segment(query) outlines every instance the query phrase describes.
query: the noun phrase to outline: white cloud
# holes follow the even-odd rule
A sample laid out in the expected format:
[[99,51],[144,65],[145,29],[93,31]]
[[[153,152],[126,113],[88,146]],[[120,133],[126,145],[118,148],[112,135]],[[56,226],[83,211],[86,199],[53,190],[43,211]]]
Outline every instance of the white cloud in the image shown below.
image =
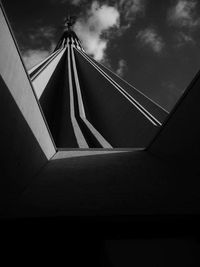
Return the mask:
[[145,6],[144,4],[144,0],[120,0],[119,2],[119,6],[125,14],[125,18],[129,19],[133,19],[133,16],[137,14],[142,12],[143,14]]
[[120,59],[118,62],[118,67],[116,71],[116,75],[117,73],[119,76],[123,77],[125,72],[127,68],[127,64],[125,60],[124,59]]
[[32,41],[38,41],[42,39],[46,39],[50,40],[54,38],[55,34],[55,30],[56,31],[54,27],[46,26],[47,27],[42,27],[35,29],[30,32],[29,37]]
[[77,20],[74,26],[74,29],[83,44],[83,46],[87,53],[93,56],[96,60],[100,61],[104,59],[106,47],[109,40],[101,35],[114,27],[118,27],[119,23],[119,12],[115,7],[109,6],[105,4],[101,6],[99,4],[97,1],[94,1],[90,8],[87,12],[87,16],[81,18]]
[[[26,67],[29,69],[41,61],[49,55],[54,49],[56,45],[55,44],[54,38],[55,30],[53,27],[41,27],[30,31],[30,32],[28,36],[31,42],[33,42],[33,47],[27,49],[23,48],[21,52],[22,52],[22,56]],[[36,48],[34,47],[36,44],[36,47],[40,46],[40,48]],[[45,48],[44,46],[44,41],[46,44]]]
[[[82,2],[85,0],[59,0],[61,4],[64,4],[68,3],[68,5],[70,1],[70,4],[77,6]],[[59,1],[57,0],[50,0],[53,1],[54,3],[57,2]]]
[[61,4],[65,4],[70,2],[71,4],[76,6],[80,4],[80,3],[84,1],[85,0],[51,0],[51,2],[55,3],[60,2]]
[[176,36],[177,44],[176,46],[178,47],[182,46],[186,44],[192,44],[194,45],[195,43],[195,41],[192,37],[192,36],[183,32],[179,32]]
[[23,60],[27,69],[31,69],[32,67],[40,62],[47,57],[50,53],[49,51],[45,50],[34,49],[31,49],[27,50],[23,53],[22,54]]
[[135,21],[138,16],[143,16],[145,13],[145,4],[146,0],[118,0],[116,4],[116,7],[120,14],[120,20],[121,20],[119,29],[116,33],[116,35],[120,37],[126,30],[130,28],[132,23]]
[[119,11],[120,9],[120,14],[121,14],[125,22],[129,24],[126,25],[128,29],[130,27],[130,23],[136,19],[137,15],[142,14],[144,14],[145,10],[145,0],[119,0],[118,4],[117,4]]
[[146,28],[148,29],[143,30],[138,33],[136,37],[140,40],[143,45],[148,45],[154,52],[159,53],[163,50],[164,46],[165,45],[163,40],[161,36],[159,36],[155,29],[151,28]]
[[162,83],[161,81],[161,86],[163,89],[165,93],[161,95],[160,94],[160,98],[161,104],[163,101],[163,104],[167,105],[169,111],[173,108],[176,103],[180,98],[183,92],[174,82],[170,81],[163,81]]
[[72,0],[71,4],[72,3],[74,5],[79,5],[81,2],[81,0]]
[[195,0],[178,0],[175,6],[172,7],[169,11],[168,15],[168,19],[170,23],[176,25],[180,27],[188,27],[190,28],[195,27],[200,25],[200,21],[196,16],[196,12],[197,1]]

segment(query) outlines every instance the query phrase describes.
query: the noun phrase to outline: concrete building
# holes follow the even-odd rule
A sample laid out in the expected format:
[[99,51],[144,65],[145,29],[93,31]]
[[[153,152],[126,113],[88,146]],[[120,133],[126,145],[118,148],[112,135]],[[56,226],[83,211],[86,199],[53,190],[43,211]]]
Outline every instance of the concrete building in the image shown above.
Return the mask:
[[131,147],[143,148],[148,144],[160,127],[167,116],[167,112],[152,101],[139,91],[123,80],[108,69],[94,60],[85,53],[80,41],[76,35],[71,29],[72,23],[70,17],[66,23],[64,32],[59,41],[54,52],[48,57],[29,71],[30,78],[43,111],[49,128],[51,132],[57,148],[119,148]]
[[[76,105],[78,120],[76,140],[82,146],[88,139],[80,135],[86,132],[80,125],[80,117],[95,138],[95,142],[102,142],[104,149],[88,149],[84,144],[84,149],[80,150],[66,149],[60,149],[56,147],[70,147],[62,134],[65,126],[61,123],[54,126],[46,102],[41,98],[48,98],[50,93],[46,91],[39,97],[39,86],[33,87],[31,80],[34,74],[34,70],[28,74],[25,68],[7,19],[1,5],[0,14],[0,68],[1,160],[0,201],[1,223],[9,228],[10,233],[17,235],[18,239],[9,243],[15,249],[20,252],[18,241],[22,233],[26,232],[28,236],[24,240],[23,251],[32,257],[38,248],[45,261],[51,262],[54,252],[56,256],[54,260],[64,259],[66,255],[66,247],[60,244],[62,237],[69,248],[67,258],[73,258],[75,266],[86,260],[89,266],[120,266],[120,250],[124,258],[123,250],[113,248],[116,252],[114,261],[109,265],[104,256],[104,265],[98,265],[101,261],[97,252],[98,244],[93,240],[105,240],[134,238],[145,238],[168,235],[173,238],[177,238],[177,232],[181,237],[198,235],[200,204],[199,154],[200,144],[199,138],[200,132],[198,116],[200,112],[199,99],[200,73],[198,73],[168,117],[158,131],[149,131],[149,137],[137,146],[131,138],[131,134],[126,137],[132,149],[109,149],[108,143],[116,147],[124,147],[126,143],[121,144],[119,139],[114,139],[115,130],[110,138],[106,131],[106,126],[99,127],[98,115],[94,113],[95,119],[86,112],[90,105],[84,105],[86,114],[91,116],[83,117],[83,107],[78,82],[81,83],[81,79],[72,82],[73,89],[80,98]],[[75,37],[75,48],[71,42],[66,53],[66,46],[62,43],[50,58],[42,62],[52,67],[56,65],[56,59],[61,64],[57,71],[62,71],[62,58],[69,57],[68,64],[68,75],[70,63],[75,77],[80,71],[79,66],[87,62],[87,66],[107,83],[107,73],[119,85],[124,82],[88,57],[81,49]],[[187,245],[200,248],[187,239],[182,255],[183,259],[180,266],[190,266],[193,250],[187,258]],[[180,258],[173,261],[172,253],[167,255],[171,266],[178,266]],[[34,249],[30,244],[34,238],[43,238]],[[147,124],[152,126],[148,119],[135,108]],[[149,101],[145,107],[151,105],[157,109],[161,110],[158,106]],[[109,99],[108,107],[105,111],[109,117],[111,104]],[[98,105],[102,105],[99,95],[96,100]],[[169,240],[166,250],[172,245]],[[78,63],[75,69],[74,58]],[[158,119],[159,112],[153,115]],[[102,69],[106,78],[102,78]],[[43,66],[39,65],[36,73]],[[159,241],[156,247],[161,247]],[[130,128],[126,129],[132,131],[129,120]],[[151,240],[148,246],[153,245]],[[134,256],[131,261],[134,265]],[[138,93],[145,103],[144,98]],[[102,111],[100,106],[97,111]],[[119,111],[124,111],[120,106]],[[82,79],[86,73],[82,73]],[[102,102],[106,105],[106,99]]]

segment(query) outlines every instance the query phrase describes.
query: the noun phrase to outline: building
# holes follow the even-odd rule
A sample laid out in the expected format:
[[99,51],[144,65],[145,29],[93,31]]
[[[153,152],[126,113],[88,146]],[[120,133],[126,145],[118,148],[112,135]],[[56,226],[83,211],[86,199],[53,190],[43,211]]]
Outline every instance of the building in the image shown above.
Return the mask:
[[[199,174],[200,170],[199,166],[200,130],[198,116],[200,112],[199,99],[200,73],[198,73],[162,126],[149,143],[142,149],[135,148],[129,149],[89,149],[76,150],[58,149],[55,145],[33,88],[28,74],[25,68],[4,11],[1,6],[0,15],[0,101],[1,127],[0,131],[1,141],[1,163],[0,200],[1,221],[9,228],[10,234],[15,230],[19,233],[13,244],[9,239],[10,246],[15,245],[13,249],[20,250],[18,241],[22,232],[28,233],[26,241],[30,238],[30,228],[33,236],[45,237],[45,241],[37,243],[45,260],[52,258],[57,245],[56,260],[61,253],[67,252],[61,243],[52,243],[52,239],[57,241],[59,237],[65,237],[65,241],[78,235],[84,238],[81,243],[74,242],[71,247],[76,246],[79,252],[83,249],[84,253],[80,254],[73,254],[74,260],[78,260],[79,256],[84,258],[83,254],[88,251],[88,247],[84,248],[85,243],[94,252],[95,243],[89,243],[96,236],[106,239],[146,237],[167,234],[173,238],[198,235],[200,204],[199,198],[200,190]],[[31,250],[25,241],[23,248],[33,256],[36,248]],[[43,243],[49,249],[48,254],[43,254]],[[76,50],[76,54],[82,58],[83,54]],[[173,261],[172,254],[166,256]],[[181,253],[184,260],[187,253]]]
[[58,43],[54,52],[48,57],[29,71],[30,77],[37,96],[39,100],[56,147],[61,148],[102,148],[106,149],[113,148],[126,148],[131,147],[138,148],[142,148],[147,145],[158,130],[167,116],[167,112],[139,91],[130,85],[105,67],[94,60],[85,53],[80,41],[75,33],[71,28],[73,20],[69,17],[66,23],[65,30]]

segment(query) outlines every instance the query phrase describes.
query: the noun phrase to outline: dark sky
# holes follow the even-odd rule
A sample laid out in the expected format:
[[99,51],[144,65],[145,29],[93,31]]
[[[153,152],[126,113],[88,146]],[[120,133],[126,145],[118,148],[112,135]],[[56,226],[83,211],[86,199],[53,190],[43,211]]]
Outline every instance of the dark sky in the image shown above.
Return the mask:
[[27,68],[29,68],[45,57],[52,51],[62,32],[63,21],[67,13],[74,14],[78,17],[75,27],[77,34],[82,41],[85,50],[95,58],[108,66],[141,91],[168,110],[172,108],[182,93],[187,87],[199,69],[200,67],[200,3],[195,0],[124,0],[113,1],[111,0],[99,1],[75,0],[40,0],[28,1],[22,0],[18,1],[8,0],[2,0],[3,4],[12,27]]

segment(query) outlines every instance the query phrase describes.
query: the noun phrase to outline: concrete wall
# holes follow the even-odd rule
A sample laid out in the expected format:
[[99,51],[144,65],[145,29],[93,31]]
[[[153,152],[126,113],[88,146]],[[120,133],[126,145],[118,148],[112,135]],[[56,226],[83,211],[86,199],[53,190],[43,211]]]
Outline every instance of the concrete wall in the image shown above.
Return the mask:
[[186,161],[191,161],[195,159],[199,159],[200,153],[200,118],[199,120],[200,108],[199,102],[200,96],[200,71],[193,80],[184,94],[180,100],[172,111],[168,119],[159,132],[152,143],[149,147],[149,151],[154,154],[158,156],[170,159],[175,159],[180,158]]
[[31,85],[11,32],[1,5],[0,6],[0,72],[0,111],[1,121],[0,136],[1,158],[0,201],[0,211],[3,211],[7,206],[31,181],[34,176],[56,152],[50,136]]

